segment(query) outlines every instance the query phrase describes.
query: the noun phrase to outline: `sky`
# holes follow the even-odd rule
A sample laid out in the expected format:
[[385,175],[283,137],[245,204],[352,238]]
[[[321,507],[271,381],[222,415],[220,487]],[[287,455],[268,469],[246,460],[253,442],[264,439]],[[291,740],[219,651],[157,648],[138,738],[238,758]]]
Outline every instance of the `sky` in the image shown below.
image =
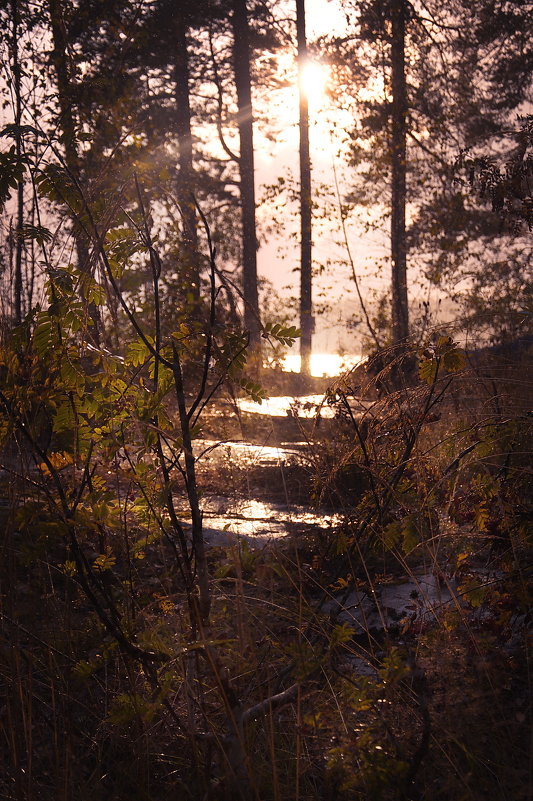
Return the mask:
[[[347,256],[349,250],[364,301],[372,316],[378,297],[386,293],[390,285],[389,238],[387,221],[385,230],[368,230],[364,222],[378,220],[385,208],[356,209],[346,221],[346,241],[341,231],[338,198],[342,200],[351,189],[354,176],[342,158],[344,134],[353,126],[352,113],[335,107],[327,92],[328,69],[315,64],[309,82],[310,141],[313,190],[319,194],[313,228],[313,303],[315,307],[315,333],[313,339],[313,350],[331,353],[359,354],[367,337],[365,324],[349,325],[350,321],[363,319]],[[299,164],[298,99],[296,67],[296,52],[287,54],[283,66],[292,77],[292,83],[275,93],[270,90],[268,95],[269,125],[280,130],[273,143],[265,138],[258,119],[255,128],[257,196],[259,200],[258,219],[260,226],[268,226],[276,212],[271,203],[260,203],[266,186],[291,175],[294,189],[298,189]],[[276,211],[283,224],[282,229],[262,241],[258,256],[259,275],[268,279],[283,299],[293,298],[291,323],[298,324],[299,264],[299,231],[298,202],[293,202]],[[336,33],[347,35],[347,3],[342,0],[306,0],[307,39],[310,44],[318,37]],[[437,288],[419,285],[420,273],[412,263],[408,268],[408,284],[410,304],[427,300],[444,322],[454,312],[448,301],[441,298]],[[376,83],[376,92],[381,92],[379,79]],[[370,89],[364,89],[368,100]]]
[[[363,224],[354,217],[347,222],[347,243],[342,241],[334,165],[341,199],[350,189],[352,176],[339,154],[344,132],[353,124],[350,116],[333,105],[327,93],[328,70],[315,64],[305,82],[308,90],[313,188],[320,191],[316,221],[313,230],[313,260],[316,273],[313,288],[316,326],[313,347],[319,351],[359,353],[364,329],[349,327],[348,321],[361,314],[347,259],[348,244],[365,300],[370,303],[374,293],[386,291],[389,281],[389,270],[382,260],[388,256],[387,233],[365,232]],[[299,264],[299,223],[297,202],[287,202],[276,209],[271,202],[262,202],[268,187],[281,178],[294,190],[298,191],[298,97],[295,53],[288,52],[280,58],[282,71],[293,79],[276,92],[268,90],[268,125],[263,125],[259,113],[254,132],[256,155],[256,194],[259,201],[258,213],[261,246],[258,255],[259,275],[268,280],[285,301],[291,324],[298,324]],[[319,36],[346,32],[346,16],[342,0],[306,0],[307,38],[310,43]],[[276,214],[282,224],[273,232],[267,232]],[[294,13],[294,0],[288,0],[282,11]],[[278,132],[274,139],[267,137],[267,128]],[[279,311],[279,304],[273,302],[273,314]]]
[[[350,188],[350,176],[337,152],[341,149],[342,131],[352,120],[333,106],[327,94],[327,68],[314,64],[305,83],[308,93],[310,120],[310,142],[314,189],[322,188],[325,194],[319,201],[319,215],[327,214],[331,222],[315,220],[313,227],[313,260],[315,271],[322,273],[314,278],[313,295],[317,309],[314,348],[333,353],[338,351],[359,352],[361,335],[347,328],[347,319],[360,312],[349,266],[333,263],[346,260],[346,246],[342,241],[334,172],[334,162],[341,198]],[[278,178],[291,175],[297,189],[299,136],[298,129],[298,101],[297,86],[295,82],[270,97],[269,122],[281,130],[274,142],[266,140],[258,124],[255,129],[257,194],[260,201],[267,185],[274,184]],[[258,256],[258,272],[273,284],[276,291],[286,298],[298,296],[299,229],[298,206],[293,203],[282,209],[283,230],[262,242]],[[348,242],[365,295],[385,287],[386,276],[376,274],[376,259],[385,256],[387,251],[386,237],[375,232],[365,233],[363,227],[352,220],[347,225]],[[346,30],[346,19],[339,0],[308,0],[306,4],[307,20],[307,37],[309,42],[322,35]],[[270,223],[273,206],[268,203],[259,205],[258,221],[264,226]],[[295,58],[288,53],[286,67],[295,74]],[[319,313],[325,303],[331,307],[329,311]],[[297,306],[294,311],[297,324]]]

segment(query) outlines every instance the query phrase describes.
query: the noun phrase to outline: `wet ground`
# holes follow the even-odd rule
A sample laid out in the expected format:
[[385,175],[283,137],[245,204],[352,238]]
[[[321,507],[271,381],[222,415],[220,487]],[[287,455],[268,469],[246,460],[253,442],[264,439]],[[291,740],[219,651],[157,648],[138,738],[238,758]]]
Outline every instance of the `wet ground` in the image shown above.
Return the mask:
[[310,476],[306,464],[307,442],[283,442],[276,445],[264,445],[235,440],[218,443],[214,440],[199,440],[195,442],[200,480],[206,487],[202,503],[205,539],[212,545],[227,545],[244,538],[251,548],[261,548],[270,542],[319,530],[326,531],[339,524],[340,516],[314,508],[309,501]]
[[[323,402],[323,396],[309,395],[296,397],[285,395],[275,397],[260,405],[247,400],[240,400],[237,408],[226,407],[218,410],[218,422],[222,429],[236,434],[237,425],[248,438],[226,440],[204,439],[195,442],[200,482],[205,488],[203,504],[205,538],[208,545],[225,547],[244,541],[250,549],[272,548],[294,537],[319,533],[324,540],[342,523],[342,515],[335,510],[318,508],[311,501],[309,459],[311,446],[305,437],[316,423],[317,412],[324,416],[326,426],[333,416],[333,410]],[[369,587],[350,587],[332,594],[321,610],[337,622],[349,625],[354,630],[354,636],[379,641],[385,632],[399,637],[407,631],[422,630],[439,619],[446,610],[463,606],[455,578],[445,578],[437,564],[421,564],[408,575],[390,576]],[[363,673],[369,670],[368,663],[356,656],[351,668]]]
[[[203,504],[206,539],[217,544],[226,544],[231,537],[245,537],[251,547],[262,547],[269,541],[315,530],[326,531],[337,526],[341,520],[335,509],[318,508],[314,500],[314,479],[313,460],[316,455],[316,439],[335,435],[335,408],[327,403],[325,394],[315,392],[310,394],[280,394],[272,396],[260,404],[247,398],[219,401],[210,409],[204,425],[204,439],[195,440],[194,447],[200,483],[204,491]],[[361,414],[367,405],[362,402],[355,402],[353,414]]]

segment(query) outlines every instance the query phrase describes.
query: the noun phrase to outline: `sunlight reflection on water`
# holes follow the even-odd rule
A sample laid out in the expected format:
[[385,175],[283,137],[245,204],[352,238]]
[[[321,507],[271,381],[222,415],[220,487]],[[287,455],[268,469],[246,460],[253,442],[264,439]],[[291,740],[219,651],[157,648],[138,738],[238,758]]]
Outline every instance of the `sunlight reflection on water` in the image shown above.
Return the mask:
[[310,527],[328,530],[340,522],[340,515],[315,512],[304,507],[294,506],[288,508],[283,505],[252,499],[230,501],[226,498],[214,496],[204,503],[204,519],[206,540],[215,545],[230,545],[240,538],[246,539],[251,546],[260,547],[272,540],[287,537],[291,527],[302,530]]
[[235,463],[244,465],[250,463],[264,464],[277,463],[288,460],[298,454],[305,443],[291,443],[289,448],[257,444],[241,441],[218,442],[214,440],[196,440],[197,455],[203,454],[217,458],[225,455]]
[[275,417],[282,417],[291,416],[303,418],[314,418],[320,408],[320,415],[325,418],[332,418],[336,411],[331,407],[323,403],[324,396],[320,394],[315,395],[299,396],[296,398],[293,396],[276,396],[266,399],[260,404],[248,398],[241,398],[237,400],[238,405],[241,411],[258,414],[269,415]]
[[[330,514],[301,505],[275,502],[255,498],[229,497],[222,494],[208,494],[203,499],[204,536],[209,545],[226,546],[237,543],[239,539],[245,539],[252,547],[263,547],[273,539],[285,538],[291,534],[305,533],[311,529],[329,530],[340,523],[340,515]],[[234,441],[219,443],[213,440],[196,440],[200,466],[215,468],[226,460],[241,467],[278,467],[281,472],[284,466],[298,459],[306,447],[306,443],[285,443],[277,447]],[[282,481],[282,472],[274,473],[275,480]]]

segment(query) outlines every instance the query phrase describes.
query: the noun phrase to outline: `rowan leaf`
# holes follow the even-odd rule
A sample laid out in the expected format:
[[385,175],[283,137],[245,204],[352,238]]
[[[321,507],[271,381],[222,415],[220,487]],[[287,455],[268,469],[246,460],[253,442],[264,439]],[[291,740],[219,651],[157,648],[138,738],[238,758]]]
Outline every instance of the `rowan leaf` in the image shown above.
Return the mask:
[[101,554],[94,560],[93,565],[93,569],[99,572],[103,572],[111,569],[115,566],[116,562],[116,558],[113,554],[110,549],[107,549],[105,553]]
[[[151,355],[149,349],[143,340],[139,339],[129,344],[127,350],[125,359],[125,363],[135,367],[144,365]],[[149,337],[147,337],[147,341],[153,344],[153,340]]]
[[52,337],[52,322],[50,318],[47,314],[41,314],[33,333],[33,346],[36,354],[41,356],[50,350]]
[[419,362],[419,366],[418,366],[420,378],[429,385],[434,383],[438,370],[438,363],[436,357],[424,357]]
[[487,508],[485,504],[481,504],[474,509],[474,521],[476,526],[480,531],[484,531],[487,529],[487,525],[489,518],[489,513]]

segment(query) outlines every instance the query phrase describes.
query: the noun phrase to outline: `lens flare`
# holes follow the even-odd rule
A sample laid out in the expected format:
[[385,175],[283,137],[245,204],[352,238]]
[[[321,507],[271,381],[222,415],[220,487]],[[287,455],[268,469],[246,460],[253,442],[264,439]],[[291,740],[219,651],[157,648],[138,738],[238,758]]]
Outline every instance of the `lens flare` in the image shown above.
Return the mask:
[[323,101],[326,95],[327,86],[329,78],[329,69],[325,66],[316,62],[309,62],[306,63],[302,69],[300,76],[300,82],[304,93],[309,100],[315,103]]

